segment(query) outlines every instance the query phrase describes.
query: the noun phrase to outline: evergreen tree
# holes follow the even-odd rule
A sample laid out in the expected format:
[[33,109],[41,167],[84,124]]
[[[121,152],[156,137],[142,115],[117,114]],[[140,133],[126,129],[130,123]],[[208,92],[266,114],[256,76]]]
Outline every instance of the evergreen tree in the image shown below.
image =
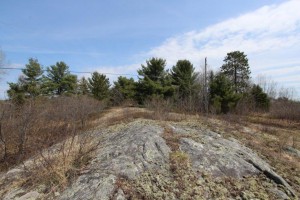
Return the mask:
[[171,84],[171,78],[169,74],[165,71],[166,62],[164,59],[158,58],[150,58],[152,59],[146,61],[147,65],[146,66],[142,65],[142,68],[138,70],[138,74],[144,77],[139,79],[137,90],[138,97],[137,98],[140,103],[142,103],[146,98],[157,97],[164,97],[164,98],[172,96],[174,92],[174,89]]
[[238,51],[234,51],[234,52],[227,53],[227,55],[224,60],[225,63],[223,64],[221,68],[221,72],[225,74],[230,80],[234,85],[234,89],[236,93],[241,93],[245,92],[247,87],[248,87],[248,81],[250,77],[250,71],[247,56],[242,52]]
[[57,62],[56,65],[51,66],[47,68],[47,74],[44,78],[43,87],[46,94],[63,95],[61,94],[70,93],[74,93],[77,85],[77,76],[70,73],[69,68],[64,62]]
[[41,88],[40,90],[41,82],[41,77],[43,73],[43,70],[37,59],[30,58],[29,60],[29,64],[26,64],[26,68],[24,69],[22,69],[22,71],[24,75],[24,80],[23,78],[24,83],[23,85],[24,87],[24,91],[29,94],[28,95],[32,97],[37,96],[41,93]]
[[83,77],[79,80],[78,85],[78,94],[84,95],[88,95],[90,92],[89,88],[89,84],[88,80],[84,77]]
[[121,75],[115,83],[114,81],[114,89],[118,91],[123,97],[125,99],[131,99],[135,98],[136,94],[136,83],[133,78],[128,79],[128,78],[122,76]]
[[265,92],[263,92],[262,88],[258,85],[253,85],[252,89],[251,89],[250,93],[254,99],[255,105],[256,108],[260,110],[265,110],[265,111],[269,110],[270,102],[270,100],[268,96]]
[[93,72],[92,77],[88,79],[89,85],[89,86],[91,93],[94,97],[95,98],[99,100],[104,100],[102,99],[108,98],[109,94],[109,86],[110,88],[109,79],[103,74],[101,74],[97,72]]
[[187,98],[191,99],[194,94],[195,94],[197,89],[198,89],[196,80],[197,78],[197,74],[193,71],[195,70],[193,66],[190,61],[186,60],[178,60],[176,64],[171,70],[172,84],[178,87],[179,98],[183,99]]
[[9,84],[9,88],[7,92],[9,99],[10,99],[15,103],[18,105],[22,105],[25,101],[25,92],[22,85],[21,85],[19,81],[18,83],[7,83]]
[[26,64],[25,69],[22,69],[23,74],[20,76],[17,83],[8,83],[10,88],[7,92],[10,99],[12,99],[19,104],[20,104],[25,101],[25,98],[34,97],[38,96],[41,92],[41,77],[43,73],[43,70],[37,59],[30,58],[28,64]]
[[226,113],[231,110],[230,109],[235,107],[240,97],[239,95],[234,92],[234,88],[232,83],[230,81],[224,74],[220,73],[213,77],[212,79],[209,86],[210,90],[210,103],[216,111],[218,113]]

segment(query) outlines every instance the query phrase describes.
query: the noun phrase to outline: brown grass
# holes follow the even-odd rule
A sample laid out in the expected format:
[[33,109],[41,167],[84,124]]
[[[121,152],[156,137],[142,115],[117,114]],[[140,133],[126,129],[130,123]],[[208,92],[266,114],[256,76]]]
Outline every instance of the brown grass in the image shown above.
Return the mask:
[[67,186],[79,175],[82,170],[88,163],[94,155],[95,151],[100,144],[97,140],[88,134],[83,135],[77,135],[71,138],[56,146],[55,149],[50,149],[42,151],[32,160],[23,164],[27,177],[25,186],[28,188],[37,186],[38,185],[43,185],[47,186],[44,192],[50,195],[57,191],[61,190]]
[[165,140],[167,145],[170,147],[171,151],[178,151],[179,149],[179,143],[181,136],[177,134],[175,134],[171,128],[167,127],[165,127],[163,134],[163,136],[162,136]]

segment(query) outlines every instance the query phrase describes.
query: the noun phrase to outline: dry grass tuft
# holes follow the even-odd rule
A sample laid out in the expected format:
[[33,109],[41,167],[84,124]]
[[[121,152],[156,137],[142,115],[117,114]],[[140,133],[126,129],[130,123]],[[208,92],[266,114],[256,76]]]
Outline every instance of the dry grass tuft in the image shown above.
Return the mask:
[[167,126],[164,130],[162,137],[165,139],[167,145],[170,147],[171,151],[178,151],[179,149],[179,141],[181,137],[180,135],[174,133],[172,129],[168,127]]
[[81,135],[77,135],[73,137],[68,139],[62,143],[57,145],[53,148],[46,150],[40,151],[39,154],[32,159],[23,163],[23,166],[25,170],[25,178],[20,182],[20,186],[29,190],[38,186],[44,186],[45,190],[41,191],[48,197],[56,192],[61,190],[67,187],[80,173],[86,165],[87,165],[94,155],[95,151],[100,144],[96,142],[95,138],[89,134],[85,134]]

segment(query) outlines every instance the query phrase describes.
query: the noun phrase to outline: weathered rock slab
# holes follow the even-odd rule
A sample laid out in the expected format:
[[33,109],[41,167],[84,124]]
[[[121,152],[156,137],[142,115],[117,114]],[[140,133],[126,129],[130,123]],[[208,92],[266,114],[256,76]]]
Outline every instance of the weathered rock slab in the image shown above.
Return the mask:
[[285,180],[280,176],[262,159],[254,152],[241,144],[235,138],[226,139],[220,136],[220,135],[209,130],[199,129],[196,131],[183,131],[185,128],[173,126],[173,131],[187,136],[186,138],[182,138],[180,148],[183,151],[189,154],[194,169],[198,171],[204,171],[212,173],[213,176],[228,176],[240,179],[244,176],[253,175],[260,173],[264,173],[268,177],[278,184],[285,186],[293,196],[295,196],[295,192]]
[[[101,199],[105,200],[110,198],[110,196],[114,189],[114,185],[119,175],[129,179],[133,179],[145,170],[160,169],[167,164],[170,150],[165,141],[161,136],[163,128],[154,124],[150,125],[142,121],[136,121],[127,125],[127,128],[121,130],[116,132],[109,133],[101,146],[103,147],[97,150],[97,156],[91,163],[87,172],[79,177],[77,181],[68,189],[63,193],[60,199]],[[122,195],[120,193],[117,199],[122,199]]]

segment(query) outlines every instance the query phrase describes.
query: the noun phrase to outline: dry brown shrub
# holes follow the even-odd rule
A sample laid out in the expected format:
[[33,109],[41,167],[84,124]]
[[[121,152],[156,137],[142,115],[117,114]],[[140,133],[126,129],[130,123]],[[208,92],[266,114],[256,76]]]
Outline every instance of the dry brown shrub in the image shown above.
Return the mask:
[[300,102],[286,99],[278,99],[280,100],[276,100],[271,103],[270,114],[272,117],[280,119],[284,119],[291,120],[300,121]]
[[163,98],[155,97],[145,102],[145,107],[153,111],[153,117],[154,119],[163,120],[167,119],[170,111],[172,110],[172,106],[170,101],[162,99]]
[[100,112],[105,108],[104,104],[89,97],[85,96],[63,96],[50,99],[46,98],[28,99],[23,106],[17,106],[9,102],[2,102],[0,105],[0,144],[1,154],[0,171],[5,170],[14,165],[36,154],[42,150],[66,139],[72,135],[72,129],[76,129],[77,134],[79,130],[86,130],[92,126],[91,120],[93,116]]
[[26,174],[26,182],[25,186],[30,188],[38,185],[42,185],[46,186],[46,191],[43,192],[47,193],[52,194],[53,192],[58,191],[64,188],[76,178],[82,170],[88,163],[94,155],[95,151],[100,144],[91,134],[87,133],[88,134],[76,135],[53,147],[46,150],[42,150],[33,159],[28,161],[23,164]]

